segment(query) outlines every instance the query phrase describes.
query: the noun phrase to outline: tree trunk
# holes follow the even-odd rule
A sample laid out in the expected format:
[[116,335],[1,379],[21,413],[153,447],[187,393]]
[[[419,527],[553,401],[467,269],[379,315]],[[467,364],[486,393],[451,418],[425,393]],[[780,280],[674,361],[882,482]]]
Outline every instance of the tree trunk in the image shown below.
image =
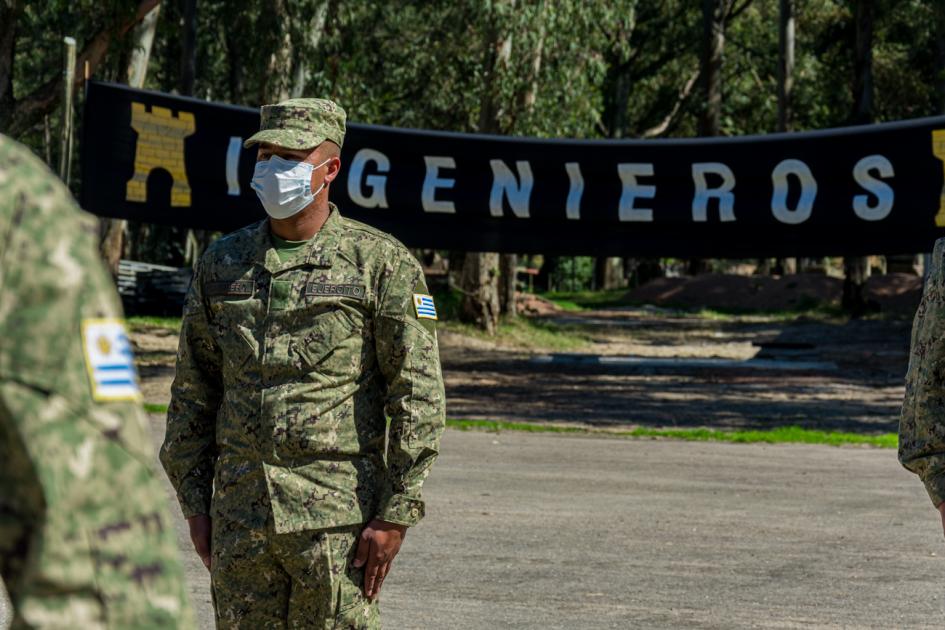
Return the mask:
[[245,27],[241,28],[240,22],[245,19],[242,15],[236,15],[232,21],[224,21],[223,32],[224,44],[227,52],[228,72],[228,85],[231,103],[243,103],[244,99],[243,66],[243,47],[241,43],[239,33],[245,31]]
[[[795,29],[794,6],[796,0],[780,0],[779,25],[779,57],[777,81],[778,85],[778,131],[783,132],[791,131],[793,126],[792,97],[793,87],[793,74],[795,62]],[[779,258],[776,262],[776,268],[781,270],[781,275],[788,275],[797,272],[797,258]]]
[[289,96],[289,92],[293,51],[290,24],[290,18],[287,12],[286,0],[271,0],[271,16],[277,39],[276,44],[269,58],[267,74],[262,101],[266,103],[272,103],[287,100]]
[[557,289],[555,285],[555,279],[560,261],[559,256],[544,256],[542,265],[538,272],[537,276],[535,280],[539,287],[543,287],[547,291],[553,291]]
[[328,12],[329,5],[327,0],[320,4],[311,14],[308,22],[305,26],[306,42],[306,48],[297,52],[294,66],[294,74],[290,97],[295,98],[303,97],[308,80],[310,71],[309,59],[317,50],[321,41]]
[[501,254],[499,263],[500,279],[499,293],[500,313],[506,317],[513,318],[517,316],[516,295],[516,271],[518,259],[517,254]]
[[[699,132],[701,136],[718,136],[720,132],[722,94],[722,66],[725,35],[725,21],[729,8],[730,0],[702,0],[703,24],[702,61],[701,60],[704,102],[699,121]],[[697,275],[704,272],[708,266],[703,259],[691,259],[688,266],[690,275]]]
[[935,78],[935,82],[937,99],[937,108],[934,114],[945,114],[945,3],[941,2],[934,2],[935,20],[936,62],[937,74]]
[[[499,254],[470,252],[465,255],[463,275],[463,305],[460,315],[463,320],[474,324],[489,334],[496,334],[500,309],[498,281]],[[482,133],[500,133],[503,114],[500,104],[500,80],[503,73],[507,71],[511,57],[512,36],[506,25],[500,23],[496,6],[502,6],[508,9],[514,8],[515,0],[497,0],[492,6],[484,69],[478,131]]]
[[[857,0],[855,8],[855,73],[853,86],[854,106],[852,120],[853,124],[867,124],[872,122],[873,112],[873,83],[872,60],[873,30],[873,0]],[[855,316],[866,312],[865,284],[870,274],[870,265],[867,257],[845,257],[844,262],[843,308]]]
[[[5,39],[14,35],[15,21],[21,10],[21,2],[13,2],[13,8],[0,12],[0,32],[0,131],[12,137],[16,137],[30,129],[56,108],[64,91],[62,84],[63,76],[60,72],[22,98],[14,99],[12,91],[13,58],[5,59],[4,55],[13,49],[13,41]],[[85,45],[77,56],[76,67],[81,70],[76,73],[73,87],[77,88],[84,83],[84,69],[86,62],[93,73],[100,64],[113,41],[121,38],[136,25],[156,6],[160,4],[160,0],[140,0],[135,15],[119,23],[112,23],[98,31]],[[6,31],[7,19],[11,20],[10,29]],[[9,69],[5,68],[9,60]],[[2,76],[6,70],[7,77]]]
[[[141,88],[144,84],[160,11],[160,3],[144,16],[142,20],[135,28],[133,35],[133,48],[131,53],[127,70],[128,84],[135,88]],[[127,222],[122,219],[103,219],[103,236],[100,246],[101,254],[113,277],[117,279],[119,264],[124,248],[124,239]]]
[[796,0],[780,0],[779,43],[778,88],[778,131],[792,131],[793,121],[792,103],[793,89],[793,74],[795,62],[795,29],[794,6]]
[[854,101],[853,124],[872,124],[873,112],[873,60],[872,56],[874,15],[874,6],[873,0],[857,0],[855,8],[855,70],[853,91]]
[[473,324],[490,335],[495,335],[498,327],[499,311],[498,274],[499,256],[495,253],[468,252],[465,257],[462,282],[464,292],[461,311],[461,318],[465,321]]
[[844,280],[842,298],[842,308],[853,316],[863,315],[867,309],[867,303],[865,295],[865,288],[866,282],[870,275],[869,257],[846,257],[844,261]]
[[725,33],[725,20],[730,4],[729,0],[703,0],[702,77],[703,81],[704,105],[699,123],[700,136],[719,136],[720,130],[722,91],[722,68]]
[[197,51],[196,42],[197,20],[197,0],[183,0],[184,9],[181,33],[181,51],[180,92],[184,95],[192,95],[194,91],[196,71],[196,61]]
[[7,129],[13,117],[14,103],[13,81],[16,35],[16,28],[24,7],[24,2],[14,0],[11,1],[0,2],[0,130]]

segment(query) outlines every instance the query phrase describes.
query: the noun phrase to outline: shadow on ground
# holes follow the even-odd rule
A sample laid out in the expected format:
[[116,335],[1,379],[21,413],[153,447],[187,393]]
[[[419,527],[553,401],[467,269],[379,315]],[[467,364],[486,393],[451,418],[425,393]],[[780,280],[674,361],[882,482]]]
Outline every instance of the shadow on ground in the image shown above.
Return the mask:
[[[642,367],[598,364],[536,364],[533,353],[465,346],[450,339],[441,345],[450,417],[528,422],[573,422],[597,426],[702,427],[729,429],[766,429],[788,426],[867,433],[896,431],[903,390],[903,379],[907,365],[910,323],[906,320],[798,321],[759,321],[755,318],[710,319],[691,317],[642,317],[636,309],[572,313],[551,320],[586,331],[595,341],[591,352],[607,355],[670,357],[681,359],[675,367]],[[759,370],[747,365],[735,368],[686,367],[685,358],[760,357],[826,362],[837,366],[832,370]]]

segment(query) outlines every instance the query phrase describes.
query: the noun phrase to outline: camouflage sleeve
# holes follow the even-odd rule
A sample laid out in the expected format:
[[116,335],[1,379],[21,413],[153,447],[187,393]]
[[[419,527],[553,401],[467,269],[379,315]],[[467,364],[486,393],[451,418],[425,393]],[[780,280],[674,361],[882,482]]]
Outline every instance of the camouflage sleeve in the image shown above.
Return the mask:
[[151,437],[134,372],[131,348],[113,281],[98,257],[98,221],[78,210],[63,184],[26,150],[0,135],[0,489],[0,572],[14,607],[13,627],[105,627],[112,627],[193,628],[164,488],[152,465]]
[[937,507],[945,501],[945,272],[942,267],[945,254],[945,239],[940,239],[935,244],[931,267],[922,298],[913,323],[910,357],[906,381],[906,391],[899,425],[899,460],[907,469],[917,474],[924,483],[931,500]]
[[387,383],[387,396],[385,410],[390,419],[387,463],[390,486],[381,490],[377,519],[409,526],[415,525],[424,515],[424,504],[421,498],[421,487],[438,453],[440,436],[445,424],[445,397],[433,318],[418,317],[413,295],[428,293],[421,268],[414,258],[405,252],[403,259],[394,264],[391,273],[385,276],[378,290],[379,299],[375,317],[375,334],[378,363]]
[[221,353],[211,335],[202,286],[202,273],[198,265],[185,301],[175,374],[171,390],[171,401],[168,412],[165,439],[160,452],[160,460],[177,494],[185,518],[200,514],[209,514],[215,461],[216,457],[215,434],[216,415],[222,399]]

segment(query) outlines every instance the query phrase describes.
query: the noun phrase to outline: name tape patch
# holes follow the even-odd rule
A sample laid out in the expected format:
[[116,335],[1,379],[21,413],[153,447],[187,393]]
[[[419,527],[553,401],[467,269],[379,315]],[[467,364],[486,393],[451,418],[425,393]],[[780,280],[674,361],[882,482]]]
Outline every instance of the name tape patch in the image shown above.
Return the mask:
[[206,296],[235,295],[239,295],[252,296],[254,288],[254,282],[251,280],[240,280],[236,281],[209,282],[206,286]]
[[413,300],[417,318],[420,319],[426,319],[437,320],[438,318],[433,298],[429,295],[423,294],[413,294]]
[[306,296],[316,295],[323,296],[341,296],[350,297],[358,299],[364,299],[366,291],[363,286],[348,284],[312,283],[307,283],[305,290]]
[[134,365],[130,341],[123,322],[118,319],[90,319],[82,321],[82,333],[84,353],[91,384],[93,399],[97,401],[140,400],[141,396],[138,384],[138,376]]

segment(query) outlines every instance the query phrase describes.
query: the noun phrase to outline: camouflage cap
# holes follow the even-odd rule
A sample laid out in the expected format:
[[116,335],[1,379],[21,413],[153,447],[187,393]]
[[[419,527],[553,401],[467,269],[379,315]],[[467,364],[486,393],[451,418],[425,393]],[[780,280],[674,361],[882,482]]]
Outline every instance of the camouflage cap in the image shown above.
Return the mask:
[[292,149],[312,149],[326,140],[330,140],[341,147],[344,139],[346,115],[344,110],[331,100],[310,98],[295,98],[271,105],[261,106],[261,115],[260,130],[243,143],[245,148],[264,142]]

